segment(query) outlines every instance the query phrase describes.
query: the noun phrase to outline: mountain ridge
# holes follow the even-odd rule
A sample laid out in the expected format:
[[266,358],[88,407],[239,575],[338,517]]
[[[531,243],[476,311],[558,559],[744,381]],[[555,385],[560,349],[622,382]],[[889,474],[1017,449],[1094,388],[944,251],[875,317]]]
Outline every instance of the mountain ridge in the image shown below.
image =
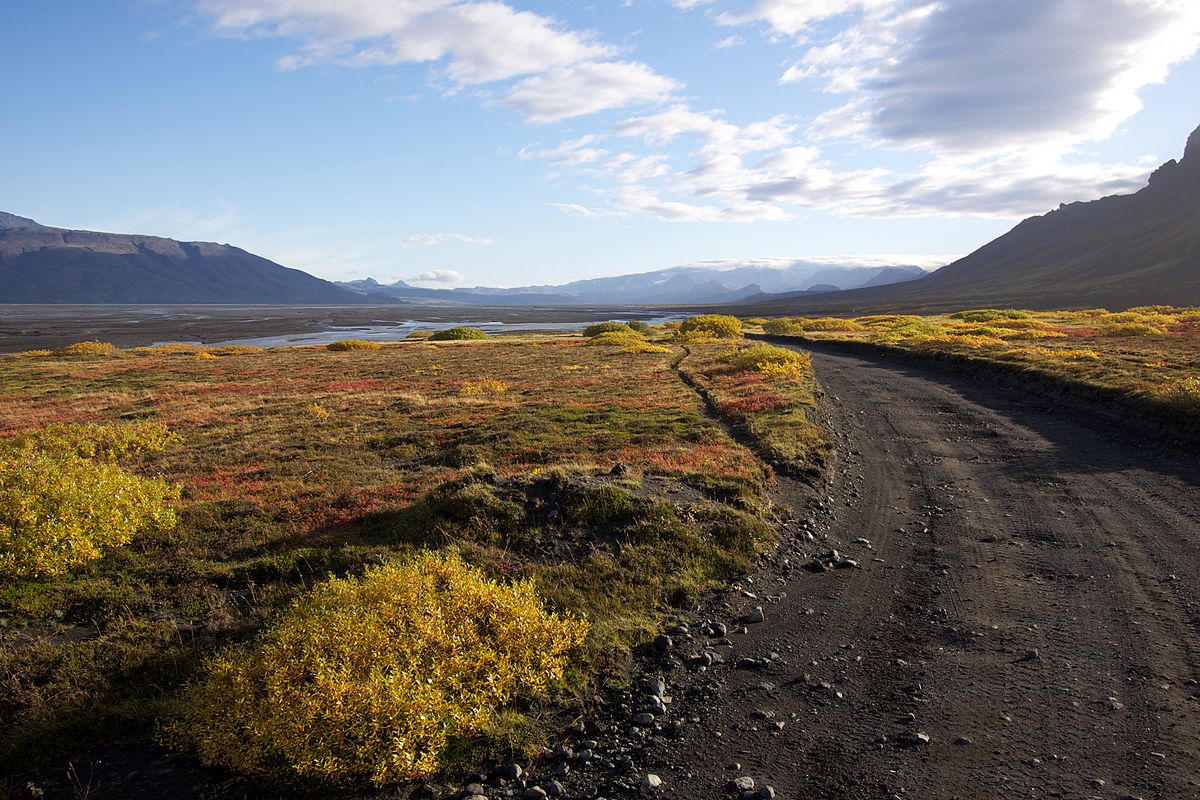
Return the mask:
[[1046,214],[1027,218],[999,237],[924,278],[903,284],[852,290],[817,298],[778,298],[754,303],[754,313],[842,313],[901,310],[932,311],[985,306],[1019,306],[1037,308],[1097,306],[1118,307],[1153,304],[1200,305],[1200,126],[1188,138],[1181,160],[1169,159],[1151,174],[1146,186],[1135,193],[1066,204]]

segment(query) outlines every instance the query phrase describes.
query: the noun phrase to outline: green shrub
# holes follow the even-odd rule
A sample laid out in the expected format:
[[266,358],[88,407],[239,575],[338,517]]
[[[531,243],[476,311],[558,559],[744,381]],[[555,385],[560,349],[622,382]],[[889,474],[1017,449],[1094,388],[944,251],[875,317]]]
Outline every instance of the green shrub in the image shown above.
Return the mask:
[[42,431],[18,437],[0,446],[0,574],[11,577],[55,576],[100,557],[104,548],[125,545],[145,529],[171,529],[177,523],[172,501],[179,498],[179,489],[160,479],[146,479],[130,473],[115,463],[118,459],[167,446],[179,438],[160,425],[147,424],[134,426],[98,425],[53,425]]
[[798,335],[803,333],[804,327],[794,319],[790,318],[778,318],[765,321],[762,325],[764,332],[770,335],[784,336],[785,335]]
[[436,332],[429,337],[430,341],[478,340],[489,338],[487,333],[479,329],[463,326],[459,326]]
[[1101,336],[1122,337],[1132,337],[1152,335],[1160,335],[1165,333],[1164,329],[1145,322],[1127,322],[1123,323],[1106,323],[1097,328],[1097,334]]
[[333,579],[317,587],[254,644],[220,653],[208,663],[207,677],[193,688],[184,717],[172,730],[175,739],[195,745],[205,762],[249,773],[272,773],[281,767],[295,774],[334,782],[367,781],[380,785],[424,777],[436,772],[448,747],[482,732],[512,702],[541,695],[557,682],[588,634],[587,622],[572,616],[547,613],[529,581],[506,585],[489,579],[454,555],[426,553],[410,561],[375,567],[359,578]]
[[623,322],[613,321],[607,321],[589,325],[584,328],[583,335],[589,338],[593,338],[605,333],[616,332],[626,332],[632,330],[632,326]]
[[327,345],[327,349],[331,351],[375,350],[381,347],[380,343],[372,341],[357,339],[349,339],[334,342]]
[[738,339],[742,337],[742,329],[741,322],[735,317],[726,315],[707,314],[689,317],[680,324],[679,333],[682,337],[694,340],[713,339]]
[[644,344],[645,340],[642,335],[627,328],[619,330],[606,331],[593,336],[590,344],[633,346]]
[[641,320],[630,320],[626,325],[632,330],[643,335],[648,335],[653,332],[653,327],[647,323]]

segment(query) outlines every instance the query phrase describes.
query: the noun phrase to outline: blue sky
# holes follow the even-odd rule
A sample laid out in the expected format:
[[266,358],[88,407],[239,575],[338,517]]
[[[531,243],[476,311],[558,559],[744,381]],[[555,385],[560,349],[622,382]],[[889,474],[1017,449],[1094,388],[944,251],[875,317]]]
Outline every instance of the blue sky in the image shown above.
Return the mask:
[[588,3],[447,0],[48,0],[6,6],[0,52],[7,112],[0,128],[0,208],[52,225],[228,242],[326,278],[404,279],[430,286],[539,284],[662,268],[692,262],[858,255],[952,256],[969,252],[1028,216],[1067,202],[1137,189],[1157,163],[1180,154],[1186,135],[1200,123],[1200,2],[1181,0],[599,0]]

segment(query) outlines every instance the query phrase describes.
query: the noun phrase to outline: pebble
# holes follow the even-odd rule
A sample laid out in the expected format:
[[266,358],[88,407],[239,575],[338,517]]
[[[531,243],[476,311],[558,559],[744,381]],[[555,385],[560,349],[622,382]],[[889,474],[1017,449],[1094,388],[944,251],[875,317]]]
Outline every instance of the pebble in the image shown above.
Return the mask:
[[762,623],[765,618],[762,606],[756,606],[748,612],[742,617],[742,621],[747,624],[755,624]]
[[674,644],[673,639],[669,636],[665,634],[659,634],[654,641],[654,648],[660,652],[668,652],[673,648]]
[[774,800],[776,793],[774,788],[768,785],[760,788],[758,792],[758,797],[762,800]]
[[513,781],[520,779],[524,772],[521,766],[515,763],[511,763],[503,766],[498,770],[497,774],[506,780]]
[[545,800],[549,794],[539,786],[534,786],[525,790],[522,796],[531,800]]
[[641,782],[643,787],[649,789],[655,789],[662,786],[662,781],[660,777],[654,774],[648,774],[643,777]]
[[739,792],[752,791],[755,787],[755,782],[753,778],[745,776],[735,778],[729,782],[728,786],[730,790]]

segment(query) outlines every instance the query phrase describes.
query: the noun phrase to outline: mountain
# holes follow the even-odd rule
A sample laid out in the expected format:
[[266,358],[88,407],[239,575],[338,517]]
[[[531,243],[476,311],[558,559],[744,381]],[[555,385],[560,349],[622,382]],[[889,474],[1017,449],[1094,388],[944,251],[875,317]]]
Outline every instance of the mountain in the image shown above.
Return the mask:
[[899,265],[885,259],[862,257],[837,259],[765,259],[745,261],[703,262],[655,271],[576,281],[563,284],[504,288],[425,289],[411,286],[402,280],[386,286],[370,279],[338,284],[353,291],[383,293],[412,302],[439,302],[475,305],[602,305],[688,304],[693,305],[732,303],[784,291],[810,291],[816,286],[821,291],[835,291],[859,286],[866,282],[884,283],[915,278],[927,274],[924,268],[914,265]]
[[0,211],[0,303],[63,303],[176,304],[187,303],[344,305],[395,301],[388,297],[350,291],[300,271],[290,269],[231,245],[198,242],[183,242],[158,237],[71,230],[43,226],[31,220]]
[[1181,160],[1166,162],[1151,175],[1147,186],[1136,193],[1062,205],[1048,214],[1026,219],[1007,233],[966,256],[921,279],[900,284],[859,289],[818,297],[775,297],[753,304],[753,313],[839,313],[894,310],[930,311],[989,306],[1041,308],[1098,306],[1114,308],[1153,304],[1200,305],[1200,127],[1190,135]]

